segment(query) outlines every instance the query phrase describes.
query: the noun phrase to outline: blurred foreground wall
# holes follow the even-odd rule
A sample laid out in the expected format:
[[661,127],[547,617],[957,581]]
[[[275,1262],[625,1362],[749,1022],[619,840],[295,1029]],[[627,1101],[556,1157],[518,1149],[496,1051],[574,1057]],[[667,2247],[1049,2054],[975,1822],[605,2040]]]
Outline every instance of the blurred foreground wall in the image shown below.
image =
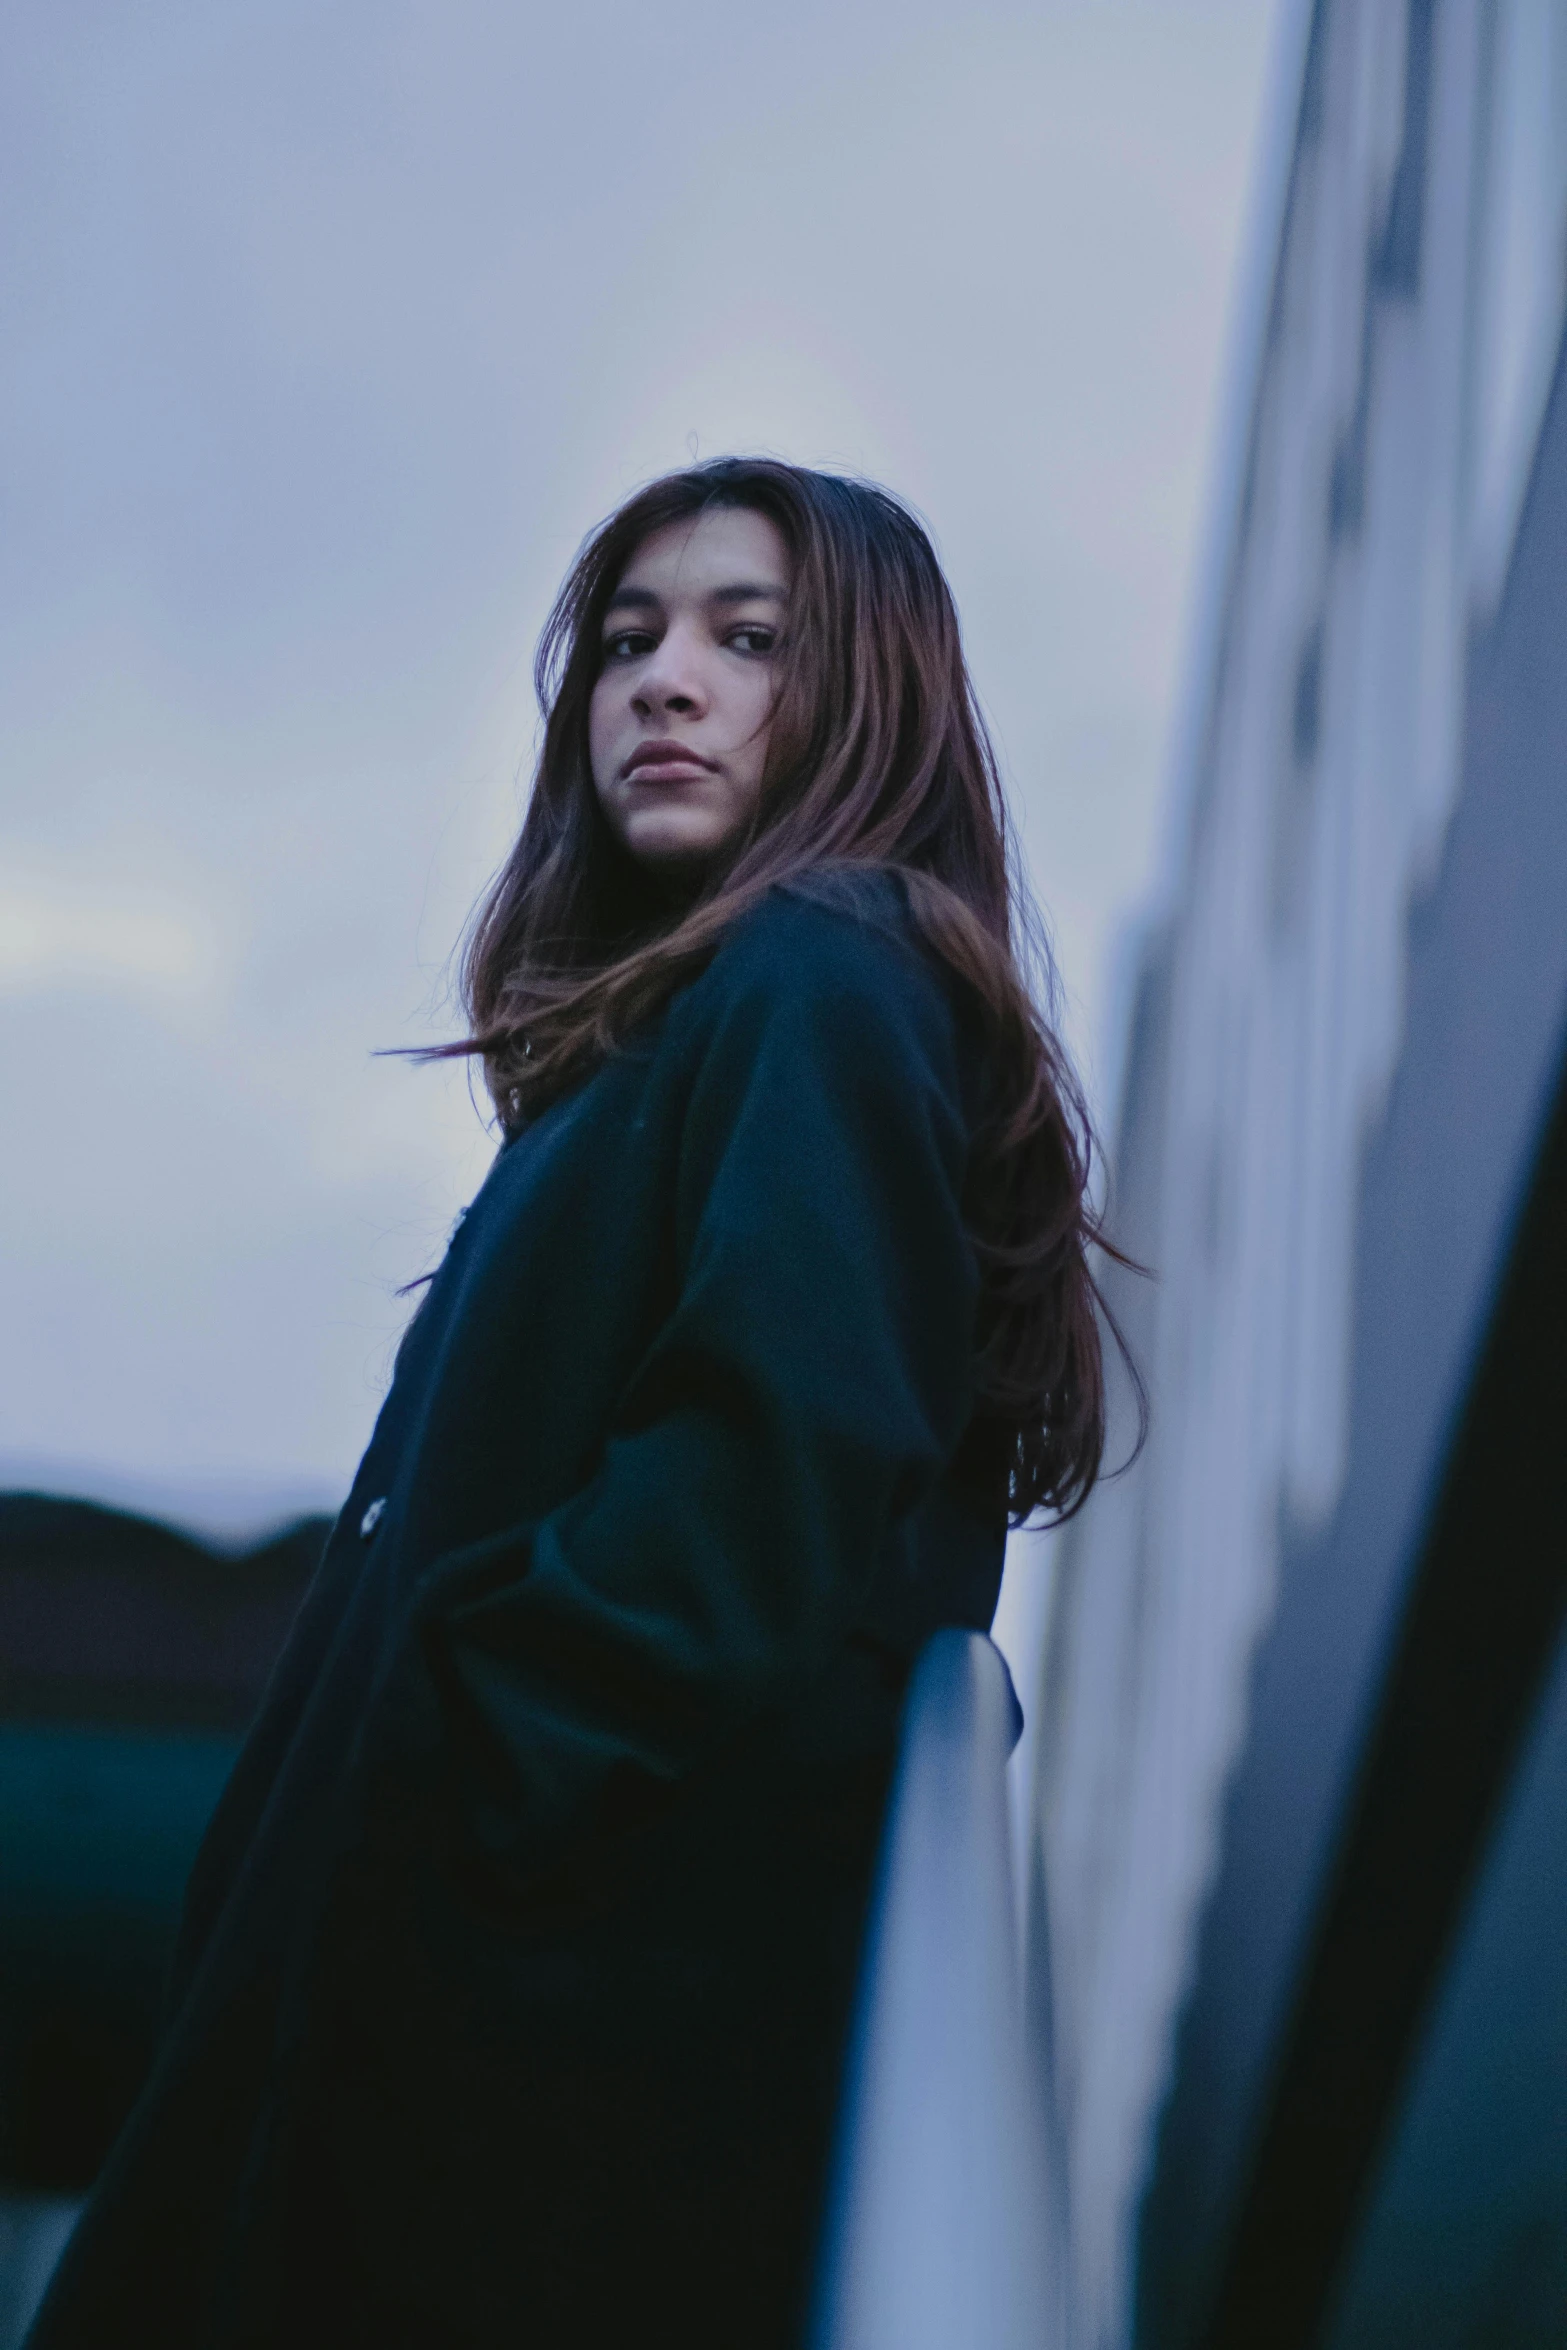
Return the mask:
[[1560,1089],[1567,988],[1567,391],[1560,362],[1567,267],[1567,9],[1556,0],[1319,0],[1298,9],[1278,157],[1184,770],[1176,877],[1142,954],[1117,1132],[1114,1230],[1153,1278],[1115,1274],[1111,1294],[1152,1391],[1152,1438],[1135,1470],[1103,1488],[1064,1540],[1040,1716],[1040,1830],[1082,2345],[1519,2345],[1567,2341],[1567,1668],[1558,1658],[1567,1568],[1567,1150]]

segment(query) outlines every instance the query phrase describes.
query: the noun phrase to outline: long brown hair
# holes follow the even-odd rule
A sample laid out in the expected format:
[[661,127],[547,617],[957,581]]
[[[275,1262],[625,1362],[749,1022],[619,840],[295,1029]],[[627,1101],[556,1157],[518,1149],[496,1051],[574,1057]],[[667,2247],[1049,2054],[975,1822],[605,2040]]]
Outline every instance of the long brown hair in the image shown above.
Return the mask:
[[[1055,980],[1040,921],[1012,854],[998,765],[967,674],[954,602],[926,532],[906,506],[879,486],[764,459],[723,458],[666,476],[636,493],[585,541],[546,622],[534,674],[545,730],[520,838],[476,912],[461,966],[469,1037],[443,1051],[478,1054],[502,1124],[512,1129],[608,1053],[704,965],[733,921],[773,886],[832,868],[884,868],[900,877],[916,928],[979,1009],[993,1107],[975,1138],[965,1212],[982,1275],[979,1410],[1006,1455],[1008,1512],[1016,1524],[1042,1509],[1062,1518],[1081,1506],[1102,1465],[1105,1411],[1098,1296],[1087,1251],[1104,1240],[1088,1196],[1093,1142],[1081,1090],[1052,1028]],[[636,550],[653,532],[716,507],[755,509],[778,527],[793,562],[789,612],[774,664],[776,694],[757,818],[691,897],[662,901],[608,829],[591,780],[587,728],[607,603]]]

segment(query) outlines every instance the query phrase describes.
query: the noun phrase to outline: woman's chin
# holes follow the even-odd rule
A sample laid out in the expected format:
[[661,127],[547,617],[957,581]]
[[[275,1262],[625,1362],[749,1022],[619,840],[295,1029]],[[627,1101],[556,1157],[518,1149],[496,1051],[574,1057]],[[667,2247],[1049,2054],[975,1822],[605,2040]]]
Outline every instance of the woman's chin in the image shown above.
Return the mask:
[[723,829],[673,811],[653,813],[628,827],[624,845],[634,860],[652,874],[666,876],[671,880],[703,872],[723,842]]

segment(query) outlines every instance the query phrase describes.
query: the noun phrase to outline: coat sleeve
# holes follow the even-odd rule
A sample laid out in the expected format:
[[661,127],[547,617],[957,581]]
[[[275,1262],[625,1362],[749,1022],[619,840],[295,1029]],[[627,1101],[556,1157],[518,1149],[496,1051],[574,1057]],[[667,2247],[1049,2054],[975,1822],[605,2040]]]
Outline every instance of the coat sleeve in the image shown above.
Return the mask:
[[675,1184],[676,1302],[626,1389],[593,1478],[552,1514],[437,1560],[421,1579],[410,1636],[464,1786],[486,1791],[468,1825],[523,1866],[544,1864],[627,1773],[669,1783],[799,1692],[853,1623],[888,1525],[920,1498],[953,1452],[972,1408],[977,1269],[960,1210],[968,1141],[950,1004],[924,958],[837,914],[802,913],[817,951],[793,960],[736,949],[727,970],[722,956],[678,1012],[701,1026]]

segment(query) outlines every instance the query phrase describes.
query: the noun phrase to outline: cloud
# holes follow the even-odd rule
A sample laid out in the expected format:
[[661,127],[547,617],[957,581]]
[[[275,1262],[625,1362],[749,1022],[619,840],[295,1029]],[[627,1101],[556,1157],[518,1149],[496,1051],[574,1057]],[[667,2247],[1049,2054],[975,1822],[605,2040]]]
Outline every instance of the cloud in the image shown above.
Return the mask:
[[416,1273],[481,1175],[491,1146],[461,1079],[370,1056],[454,1030],[442,972],[467,910],[513,833],[534,725],[528,658],[555,584],[587,526],[647,472],[737,444],[880,473],[929,515],[949,565],[1075,1005],[1074,1041],[1093,1043],[1107,942],[1148,873],[1217,369],[1271,8],[1243,0],[798,0],[786,23],[713,0],[536,11],[485,0],[244,0],[219,10],[160,0],[129,10],[23,0],[9,12],[0,166],[0,459],[8,525],[0,542],[1,1094],[8,1106],[8,1214],[0,1234],[0,1418],[25,1451],[156,1478],[347,1481]]
[[[118,894],[99,888],[71,886],[9,874],[0,881],[0,989],[12,994],[58,989],[76,992],[133,989],[168,1007],[200,1004],[211,1014],[224,963],[214,926],[188,909],[149,903],[144,892]],[[0,871],[8,864],[0,847]]]

